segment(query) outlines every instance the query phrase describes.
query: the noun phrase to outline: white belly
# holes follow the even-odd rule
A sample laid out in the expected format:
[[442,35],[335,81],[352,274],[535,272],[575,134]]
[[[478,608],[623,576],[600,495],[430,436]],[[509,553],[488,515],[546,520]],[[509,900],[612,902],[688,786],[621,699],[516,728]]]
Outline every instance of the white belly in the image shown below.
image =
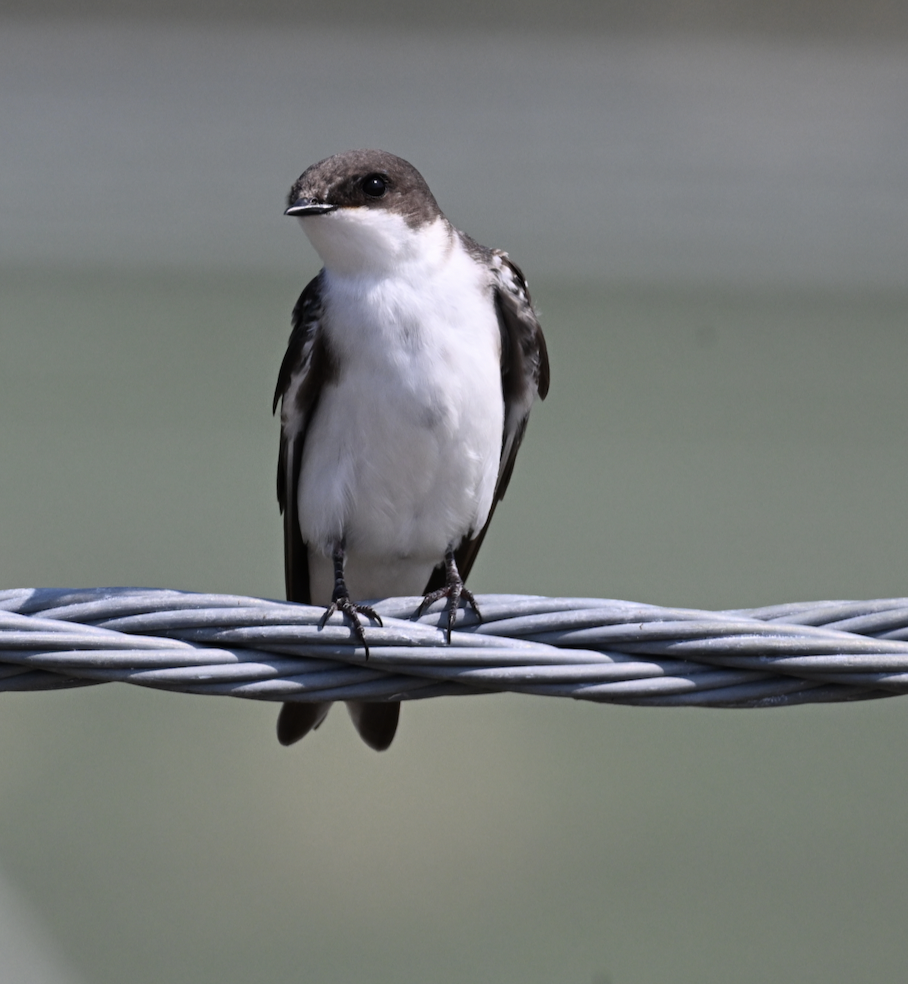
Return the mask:
[[333,586],[330,558],[335,542],[345,541],[347,583],[353,599],[421,593],[433,567],[443,560],[445,550],[484,525],[491,507],[499,466],[503,425],[499,331],[494,308],[478,283],[474,291],[452,290],[447,277],[430,296],[403,281],[383,281],[364,290],[361,283],[350,289],[334,284],[326,293],[326,324],[330,325],[329,342],[339,358],[339,379],[324,388],[307,434],[298,493],[301,533],[309,545],[313,603],[327,603]]

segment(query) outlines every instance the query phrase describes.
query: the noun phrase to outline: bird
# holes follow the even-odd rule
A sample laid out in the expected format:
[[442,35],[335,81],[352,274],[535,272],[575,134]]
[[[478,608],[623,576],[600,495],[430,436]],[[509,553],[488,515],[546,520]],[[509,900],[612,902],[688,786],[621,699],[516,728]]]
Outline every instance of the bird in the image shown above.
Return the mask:
[[[285,216],[296,217],[324,265],[292,308],[292,330],[275,389],[273,411],[281,404],[277,494],[283,518],[286,593],[288,600],[327,607],[320,624],[340,610],[369,657],[363,619],[380,625],[380,616],[363,600],[394,596],[424,596],[417,615],[435,601],[446,598],[445,626],[448,643],[459,604],[466,603],[481,618],[474,596],[464,586],[497,504],[505,494],[534,400],[547,396],[550,372],[546,344],[522,271],[503,251],[482,246],[448,222],[419,170],[401,158],[381,150],[353,150],[331,156],[307,168],[290,189]],[[378,752],[389,747],[398,727],[400,702],[347,702],[350,715],[363,741]],[[323,722],[331,703],[284,702],[276,730],[281,744],[291,745]]]

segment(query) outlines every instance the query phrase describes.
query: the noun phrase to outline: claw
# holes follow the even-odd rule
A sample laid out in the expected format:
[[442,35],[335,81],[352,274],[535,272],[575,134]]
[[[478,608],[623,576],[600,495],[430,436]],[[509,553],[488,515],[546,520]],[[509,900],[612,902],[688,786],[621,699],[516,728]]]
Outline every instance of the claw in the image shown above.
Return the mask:
[[354,634],[365,651],[365,659],[369,659],[369,650],[364,631],[359,615],[363,615],[383,627],[382,619],[372,607],[365,605],[358,605],[352,602],[344,578],[344,567],[345,553],[343,543],[339,543],[335,548],[333,555],[335,583],[331,604],[327,607],[319,622],[319,629],[323,628],[330,616],[339,611],[343,613],[351,622]]
[[482,617],[474,596],[465,586],[457,568],[453,549],[449,548],[445,553],[446,583],[444,587],[425,595],[415,614],[415,618],[420,617],[428,607],[442,598],[448,598],[446,617],[446,629],[447,643],[451,644],[451,636],[460,599],[464,598],[480,621]]

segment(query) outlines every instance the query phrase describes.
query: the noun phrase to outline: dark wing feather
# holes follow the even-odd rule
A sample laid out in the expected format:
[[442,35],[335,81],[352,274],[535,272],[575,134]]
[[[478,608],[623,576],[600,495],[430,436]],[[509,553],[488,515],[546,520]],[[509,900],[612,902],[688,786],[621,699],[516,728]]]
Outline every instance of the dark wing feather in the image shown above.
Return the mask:
[[321,273],[305,287],[293,310],[290,340],[280,370],[274,397],[273,410],[281,403],[281,431],[277,478],[277,493],[279,505],[284,518],[284,547],[286,592],[288,600],[304,603],[311,603],[307,548],[300,533],[297,498],[297,490],[307,430],[315,412],[322,386],[336,376],[336,366],[327,347],[321,327],[323,312]]
[[[505,412],[500,466],[491,510],[483,528],[473,538],[465,538],[454,553],[460,575],[466,580],[482,543],[498,502],[504,497],[512,474],[517,454],[525,432],[530,409],[537,396],[544,400],[549,390],[549,365],[545,340],[533,307],[525,278],[518,266],[503,251],[489,251],[489,259],[495,275],[494,298],[501,336],[501,378]],[[426,589],[426,594],[445,586],[445,571],[440,567],[433,571]]]
[[[323,312],[323,276],[321,272],[303,291],[293,310],[291,336],[280,370],[274,397],[273,410],[281,403],[281,431],[277,478],[277,496],[284,519],[284,546],[286,593],[288,600],[311,604],[308,550],[300,531],[298,511],[298,489],[305,439],[324,385],[337,376],[337,368],[328,348],[322,328]],[[285,745],[292,744],[320,725],[330,708],[330,703],[284,703],[277,721],[278,740]],[[393,728],[390,737],[382,736],[385,748],[393,736]]]

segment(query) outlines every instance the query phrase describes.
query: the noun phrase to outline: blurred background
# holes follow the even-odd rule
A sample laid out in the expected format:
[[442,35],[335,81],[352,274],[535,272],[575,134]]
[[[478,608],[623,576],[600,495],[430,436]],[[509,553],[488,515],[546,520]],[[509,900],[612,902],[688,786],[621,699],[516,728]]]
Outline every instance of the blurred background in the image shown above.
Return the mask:
[[[551,398],[536,408],[513,481],[471,579],[473,590],[610,597],[703,609],[906,594],[908,359],[908,7],[894,2],[659,0],[551,3],[259,2],[253,17],[243,3],[2,0],[0,21],[0,587],[138,585],[282,596],[282,547],[274,484],[278,429],[269,409],[295,298],[319,265],[297,224],[281,217],[286,190],[308,164],[344,148],[378,146],[410,159],[422,172],[451,220],[483,243],[507,249],[529,275],[553,361]],[[899,850],[908,808],[904,764],[908,717],[903,700],[767,711],[643,710],[508,696],[406,704],[396,743],[382,756],[361,745],[342,710],[293,750],[277,746],[272,705],[111,688],[0,696],[0,979],[51,984],[262,981],[600,984],[905,981],[908,863]]]

